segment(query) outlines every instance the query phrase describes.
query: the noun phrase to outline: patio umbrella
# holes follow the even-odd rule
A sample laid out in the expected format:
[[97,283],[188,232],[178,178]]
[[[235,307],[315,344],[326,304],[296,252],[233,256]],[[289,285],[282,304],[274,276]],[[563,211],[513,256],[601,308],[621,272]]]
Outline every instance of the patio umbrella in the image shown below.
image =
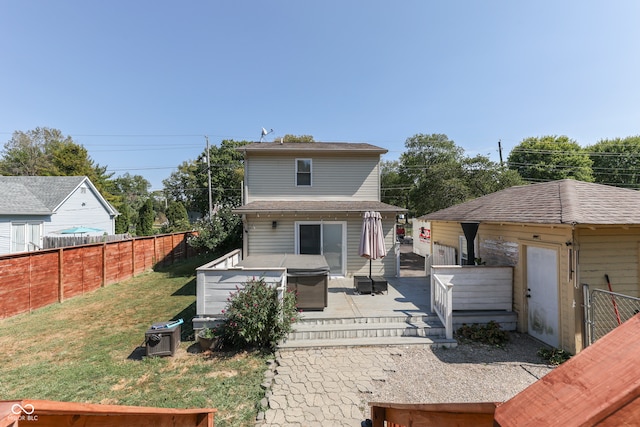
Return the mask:
[[383,258],[386,254],[386,249],[384,239],[384,235],[382,227],[382,217],[380,213],[375,211],[367,211],[364,215],[362,229],[361,240],[359,250],[359,256],[367,258],[370,260],[370,265],[369,278],[371,278],[372,268],[372,260]]
[[81,227],[74,227],[60,231],[60,234],[77,234],[90,233],[101,232],[104,230],[95,228],[88,227],[84,227],[80,226]]

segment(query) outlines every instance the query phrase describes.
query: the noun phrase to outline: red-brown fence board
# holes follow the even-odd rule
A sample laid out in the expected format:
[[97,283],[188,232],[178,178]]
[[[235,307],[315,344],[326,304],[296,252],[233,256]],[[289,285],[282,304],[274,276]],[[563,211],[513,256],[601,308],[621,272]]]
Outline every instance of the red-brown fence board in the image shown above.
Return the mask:
[[28,311],[30,306],[30,271],[28,258],[16,258],[10,257],[4,262],[0,264],[0,303],[1,307],[0,312],[5,317],[11,316]]
[[[73,248],[65,249],[63,253],[62,267],[64,275],[63,280],[63,285],[64,293],[63,298],[66,299],[83,294],[83,255],[84,247]],[[74,275],[70,273],[74,271]]]
[[89,292],[97,289],[102,286],[103,256],[104,245],[99,245],[86,247],[83,252],[83,286],[84,292]]
[[134,259],[134,274],[139,274],[152,268],[154,264],[155,255],[154,252],[154,238],[147,238],[143,239],[137,239],[134,243],[135,254]]
[[45,252],[30,257],[30,302],[32,309],[46,306],[59,301],[58,287],[59,275],[58,254],[55,252]]
[[183,233],[172,235],[167,235],[55,249],[0,256],[0,319],[29,311],[94,290],[100,287],[125,280],[151,269],[156,263],[169,264],[189,256],[194,256],[197,252],[187,250],[186,239],[189,233]]
[[106,271],[106,284],[113,284],[127,279],[133,276],[132,263],[133,240],[129,240],[127,241],[117,242],[111,245],[107,245],[106,262],[105,261]]

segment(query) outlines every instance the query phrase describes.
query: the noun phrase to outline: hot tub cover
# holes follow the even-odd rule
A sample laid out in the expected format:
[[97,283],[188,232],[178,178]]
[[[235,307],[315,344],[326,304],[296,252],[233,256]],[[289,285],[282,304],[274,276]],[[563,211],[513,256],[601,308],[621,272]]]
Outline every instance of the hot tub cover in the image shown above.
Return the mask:
[[251,268],[275,268],[282,267],[286,268],[288,278],[289,277],[314,276],[321,275],[328,275],[330,270],[328,263],[323,255],[305,255],[283,254],[268,254],[264,255],[254,255],[248,256],[237,264],[238,267]]

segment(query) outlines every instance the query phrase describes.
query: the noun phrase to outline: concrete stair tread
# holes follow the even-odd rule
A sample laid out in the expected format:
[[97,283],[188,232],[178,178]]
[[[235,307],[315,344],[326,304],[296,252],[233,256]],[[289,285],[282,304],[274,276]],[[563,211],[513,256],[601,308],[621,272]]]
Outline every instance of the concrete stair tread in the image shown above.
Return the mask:
[[345,331],[356,330],[374,330],[397,329],[415,329],[419,328],[436,329],[441,329],[445,327],[442,324],[433,322],[429,323],[421,321],[415,321],[411,322],[396,322],[366,323],[347,323],[343,324],[339,323],[331,324],[316,324],[310,323],[306,324],[302,321],[293,325],[294,332],[311,332],[322,331],[341,330]]
[[345,347],[378,346],[392,346],[415,345],[449,347],[457,347],[457,340],[448,340],[444,338],[409,336],[399,336],[397,337],[381,337],[359,338],[325,339],[295,340],[288,340],[279,344],[278,348],[283,349],[310,348]]

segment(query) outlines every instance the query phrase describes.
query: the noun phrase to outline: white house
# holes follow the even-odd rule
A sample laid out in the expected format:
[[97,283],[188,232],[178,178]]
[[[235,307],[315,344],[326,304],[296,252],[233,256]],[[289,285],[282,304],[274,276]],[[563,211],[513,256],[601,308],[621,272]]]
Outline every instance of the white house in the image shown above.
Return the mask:
[[0,176],[0,254],[14,253],[42,249],[43,236],[61,236],[63,231],[75,227],[83,227],[93,230],[82,234],[89,235],[115,234],[115,217],[119,214],[104,198],[86,176]]
[[244,155],[244,174],[243,205],[233,211],[242,216],[244,229],[243,242],[243,258],[252,255],[281,254],[322,254],[329,264],[331,277],[344,277],[369,273],[369,261],[358,254],[364,212],[377,211],[381,213],[387,254],[384,258],[372,261],[372,274],[376,276],[396,276],[399,271],[399,252],[395,250],[395,217],[407,210],[380,202],[380,157],[388,150],[365,143],[275,143],[253,143],[238,148]]

